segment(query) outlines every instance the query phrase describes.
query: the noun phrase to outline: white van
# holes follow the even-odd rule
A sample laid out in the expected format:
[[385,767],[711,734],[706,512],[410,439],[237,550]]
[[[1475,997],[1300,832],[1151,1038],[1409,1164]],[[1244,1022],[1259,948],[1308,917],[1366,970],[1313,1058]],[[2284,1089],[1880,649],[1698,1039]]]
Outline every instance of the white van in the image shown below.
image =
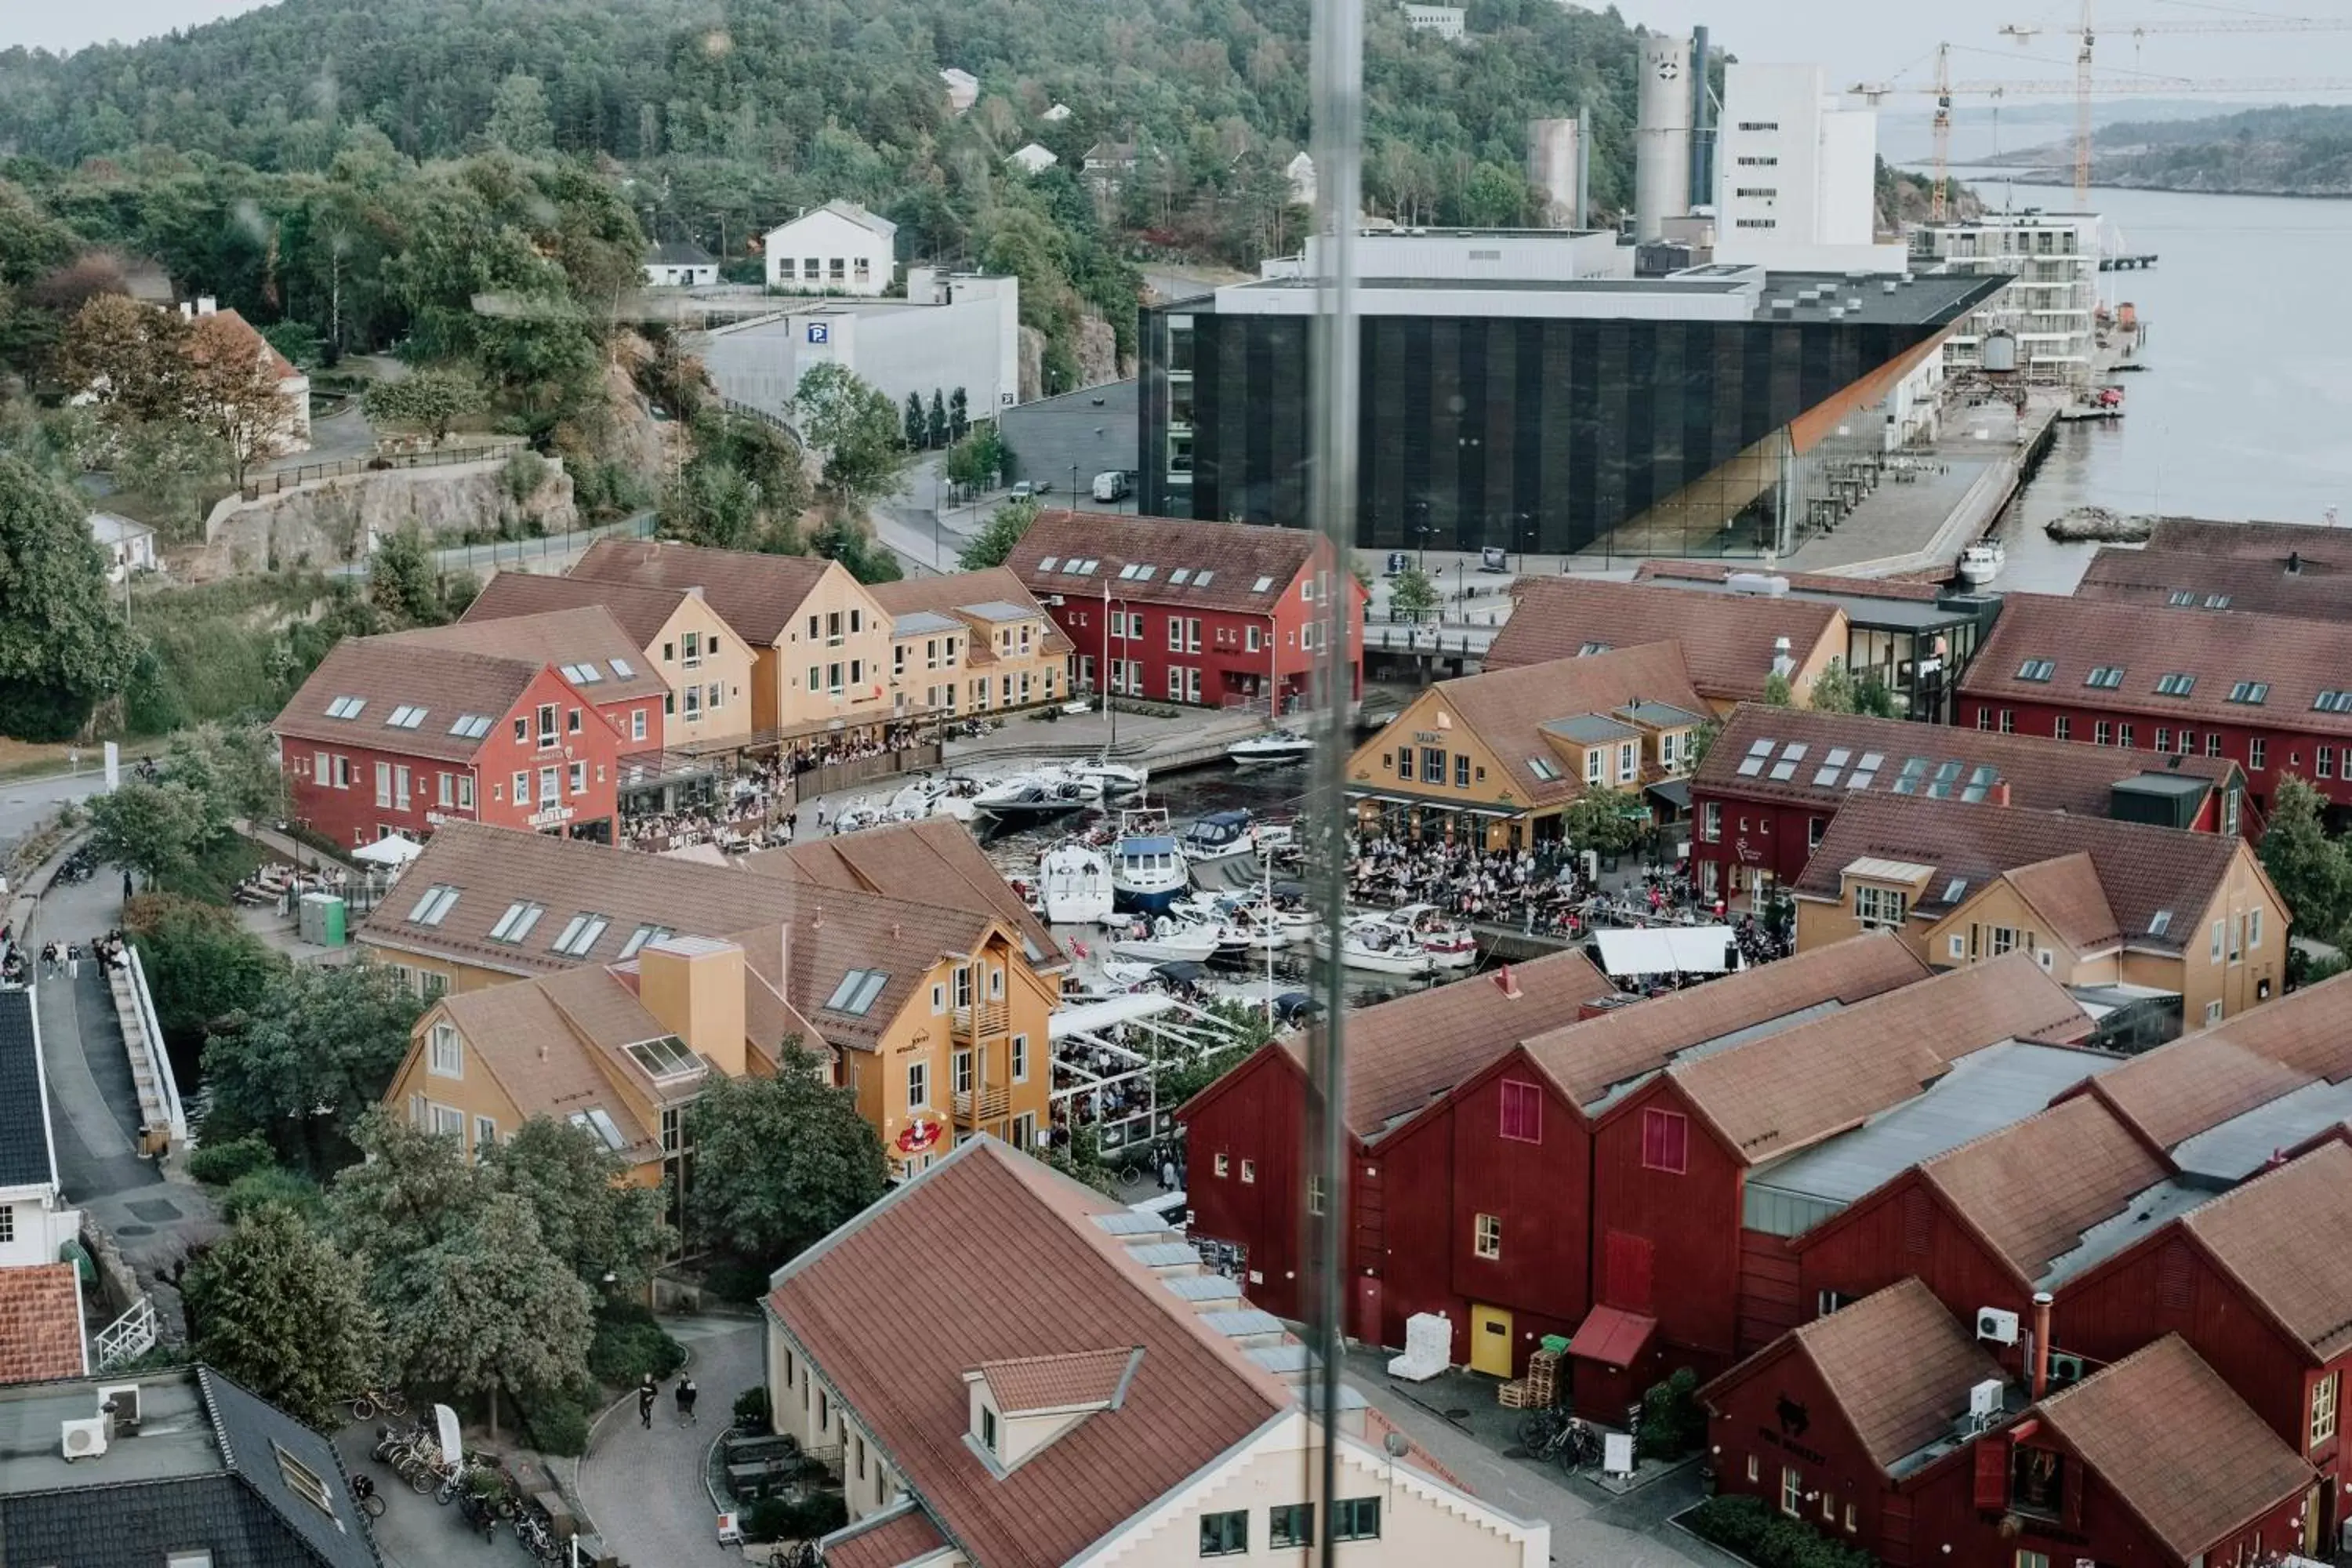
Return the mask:
[[1126,499],[1131,492],[1128,473],[1121,470],[1107,470],[1097,474],[1093,479],[1092,499],[1100,502],[1116,502]]

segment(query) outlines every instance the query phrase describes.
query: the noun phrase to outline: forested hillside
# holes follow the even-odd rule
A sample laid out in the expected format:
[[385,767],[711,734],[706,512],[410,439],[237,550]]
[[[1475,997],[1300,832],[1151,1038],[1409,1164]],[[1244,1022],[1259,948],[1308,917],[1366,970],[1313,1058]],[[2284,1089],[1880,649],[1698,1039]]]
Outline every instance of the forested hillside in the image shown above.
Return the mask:
[[[2352,106],[2273,106],[2201,119],[2121,121],[2101,127],[2095,133],[2094,179],[2098,184],[2148,189],[2339,197],[2352,195]],[[2054,143],[2001,159],[2001,163],[2071,166],[2072,143]]]

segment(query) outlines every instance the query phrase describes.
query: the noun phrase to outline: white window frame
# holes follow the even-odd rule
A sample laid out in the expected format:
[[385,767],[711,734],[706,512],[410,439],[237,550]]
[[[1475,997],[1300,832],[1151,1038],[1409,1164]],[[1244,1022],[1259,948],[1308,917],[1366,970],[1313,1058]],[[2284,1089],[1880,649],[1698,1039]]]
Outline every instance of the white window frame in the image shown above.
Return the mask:
[[436,1022],[428,1032],[428,1071],[431,1076],[457,1079],[463,1078],[464,1052],[462,1036],[453,1025],[445,1020]]

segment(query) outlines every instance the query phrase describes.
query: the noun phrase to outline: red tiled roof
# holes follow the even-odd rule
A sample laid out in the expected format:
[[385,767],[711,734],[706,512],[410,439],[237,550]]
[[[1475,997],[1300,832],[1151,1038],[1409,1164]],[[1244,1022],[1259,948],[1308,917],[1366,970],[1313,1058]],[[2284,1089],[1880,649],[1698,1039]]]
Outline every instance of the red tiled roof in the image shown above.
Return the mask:
[[219,308],[208,317],[197,317],[198,326],[205,320],[215,319],[225,323],[247,341],[268,367],[274,377],[281,382],[300,376],[302,373],[278,351],[234,308]]
[[573,683],[585,699],[596,704],[666,694],[668,689],[659,671],[647,663],[642,644],[629,635],[612,614],[602,605],[589,605],[525,615],[480,619],[395,634],[378,640],[387,647],[415,647],[515,659],[539,666],[582,667],[599,679]]
[[[1034,594],[1087,597],[1099,595],[1108,583],[1112,597],[1130,601],[1264,614],[1271,610],[1319,552],[1320,535],[1300,529],[1060,510],[1041,511],[1005,563]],[[1120,577],[1129,566],[1154,568],[1148,581]],[[1083,575],[1064,569],[1073,558],[1097,563]],[[1050,571],[1042,563],[1050,558],[1056,565]],[[1186,581],[1173,581],[1181,570]]]
[[2352,571],[2352,530],[2335,529],[2324,524],[2270,521],[2214,521],[2181,517],[2158,518],[2147,549],[2152,552],[2180,552],[2252,559],[2283,558],[2291,551],[2298,552],[2307,560],[2317,560]]
[[[1045,1568],[1067,1563],[1295,1404],[1289,1390],[1250,1361],[1137,1261],[1096,1217],[1124,1215],[1122,1205],[984,1136],[965,1144],[782,1270],[767,1301],[769,1314],[848,1409],[944,1536],[973,1561],[997,1568]],[[964,1440],[971,1423],[964,1372],[985,1363],[1126,1343],[1142,1349],[1119,1408],[1094,1413],[1003,1477],[994,1475]],[[936,1291],[909,1288],[910,1268],[929,1279],[956,1281],[953,1310],[942,1311]]]
[[2185,1563],[2222,1544],[2255,1520],[2309,1489],[2315,1474],[2176,1333],[2170,1334],[2042,1402],[2031,1412],[2088,1465],[2166,1550]]
[[720,550],[670,542],[607,538],[598,540],[571,569],[571,577],[673,590],[701,589],[706,601],[740,637],[757,647],[779,644],[799,608],[833,564],[826,559]]
[[[1845,577],[1827,574],[1774,571],[1768,574],[1786,581],[1790,590],[1801,593],[1821,593],[1866,598],[1932,603],[1948,591],[1937,583]],[[1671,584],[1684,582],[1721,584],[1741,572],[1763,574],[1756,566],[1742,566],[1724,562],[1686,559],[1647,559],[1635,571],[1634,582]]]
[[[2352,624],[2229,610],[2150,609],[2141,605],[2013,593],[1961,684],[1962,694],[1973,699],[2067,705],[2148,717],[2153,722],[2181,720],[2329,735],[2352,734],[2352,713],[2315,710],[2322,692],[2352,690]],[[2122,668],[2121,684],[2112,690],[2085,685],[2089,673],[2100,667]],[[2186,697],[2158,695],[2158,681],[2175,673],[2195,679]],[[2232,689],[2246,682],[2268,683],[2260,706],[2231,701]],[[2022,679],[2018,672],[2032,660],[2048,660],[2054,668],[2046,682]]]
[[[1834,808],[1857,793],[1892,793],[1908,773],[1921,795],[1948,772],[1953,796],[1973,784],[1979,768],[1990,769],[1990,782],[2009,785],[2009,805],[2105,816],[2115,783],[2145,773],[2185,773],[2221,782],[2236,775],[2239,765],[2223,758],[2168,757],[2026,736],[1745,702],[1730,715],[1692,779],[1695,791]],[[1770,773],[1792,744],[1804,748],[1788,779],[1774,779]],[[1759,744],[1769,746],[1769,761],[1751,773],[1739,773]],[[1864,758],[1879,757],[1867,783],[1856,787]],[[1830,758],[1840,750],[1848,755],[1832,764]]]
[[2294,991],[2213,1027],[2149,1051],[2095,1080],[2092,1091],[2155,1146],[2167,1149],[2312,1082],[2339,1082],[2352,1075],[2352,973]]
[[908,1506],[905,1510],[873,1515],[824,1540],[824,1568],[901,1568],[942,1549],[948,1543],[936,1526],[919,1508]]
[[[2076,598],[2147,607],[2219,609],[2338,621],[2352,617],[2352,552],[2340,538],[2314,542],[2334,558],[2302,556],[2294,574],[2286,570],[2287,550],[2264,557],[2199,553],[2173,550],[2104,548],[2097,553],[2075,591]],[[2193,605],[2178,605],[2176,596],[2193,595]]]
[[2315,1364],[2333,1361],[2352,1344],[2352,1148],[2333,1140],[2188,1214],[2181,1224],[2258,1303],[2308,1349]]
[[2078,1094],[2037,1115],[1929,1160],[1920,1167],[1922,1178],[1941,1195],[1948,1210],[1972,1226],[2029,1286],[2041,1282],[2056,1258],[2074,1248],[2091,1226],[2121,1212],[2133,1195],[2166,1179],[2166,1167],[2095,1097]]
[[1952,1429],[1954,1419],[1969,1410],[1969,1390],[1979,1383],[2002,1376],[1996,1363],[1920,1280],[1909,1278],[1836,1311],[1794,1329],[1792,1337],[1871,1458],[1882,1472]]
[[[471,760],[547,666],[540,662],[417,644],[395,636],[344,638],[338,643],[285,707],[271,727],[279,737],[369,747],[447,761]],[[471,737],[456,734],[450,726],[467,714],[492,721],[489,731]],[[329,715],[329,705],[343,696],[361,699],[365,703],[355,717],[342,720]],[[425,715],[414,729],[393,726],[387,721],[402,706],[423,706]]]
[[2099,949],[2121,941],[2124,933],[2108,901],[2090,855],[2079,850],[2004,872],[2003,879],[2045,921],[2053,933],[2078,952]]
[[1778,638],[1790,639],[1789,657],[1801,668],[1826,639],[1835,639],[1834,654],[1843,658],[1843,611],[1822,601],[1696,593],[1670,587],[1569,577],[1522,579],[1513,613],[1485,658],[1486,669],[1504,669],[1575,655],[1591,643],[1627,647],[1670,639],[1682,642],[1693,683],[1701,694],[1717,700],[1760,699],[1772,670]]
[[498,572],[467,608],[460,622],[464,624],[589,605],[601,605],[617,621],[640,650],[648,649],[691,589],[637,586],[593,578],[559,576],[509,570]]
[[74,1264],[59,1262],[0,1268],[0,1384],[35,1382],[82,1376],[87,1373],[79,1286]]
[[1126,1381],[1139,1353],[1134,1346],[1028,1357],[986,1363],[976,1367],[1002,1411],[1015,1414],[1110,1405]]
[[[1643,700],[1663,702],[1692,712],[1695,721],[1704,721],[1711,710],[1693,688],[1678,643],[1655,643],[1437,682],[1431,688],[1439,709],[1448,709],[1507,768],[1522,801],[1538,805],[1576,796],[1585,788],[1581,769],[1564,763],[1539,728],[1548,722],[1589,715],[1609,716],[1618,708]],[[1530,758],[1543,758],[1554,773],[1548,780],[1529,767]],[[1366,788],[1379,788],[1377,775],[1363,781]]]
[[809,840],[739,858],[741,869],[790,877],[827,887],[858,889],[944,905],[997,918],[1017,928],[1036,950],[1033,963],[1048,969],[1069,962],[1055,938],[999,873],[964,825],[950,817],[930,817],[909,823],[884,825],[852,834]]

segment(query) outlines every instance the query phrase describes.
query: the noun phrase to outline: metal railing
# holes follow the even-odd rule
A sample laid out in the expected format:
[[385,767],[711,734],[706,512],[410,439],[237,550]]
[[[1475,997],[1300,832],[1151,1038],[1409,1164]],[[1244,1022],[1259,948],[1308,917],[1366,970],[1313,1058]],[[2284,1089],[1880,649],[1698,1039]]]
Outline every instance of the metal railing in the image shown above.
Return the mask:
[[115,1321],[99,1332],[95,1340],[99,1370],[102,1371],[144,1353],[156,1343],[158,1335],[157,1319],[152,1298],[143,1295]]
[[249,501],[309,482],[370,472],[502,460],[523,449],[527,443],[519,438],[472,447],[385,453],[299,466],[247,477],[241,487],[242,499]]

